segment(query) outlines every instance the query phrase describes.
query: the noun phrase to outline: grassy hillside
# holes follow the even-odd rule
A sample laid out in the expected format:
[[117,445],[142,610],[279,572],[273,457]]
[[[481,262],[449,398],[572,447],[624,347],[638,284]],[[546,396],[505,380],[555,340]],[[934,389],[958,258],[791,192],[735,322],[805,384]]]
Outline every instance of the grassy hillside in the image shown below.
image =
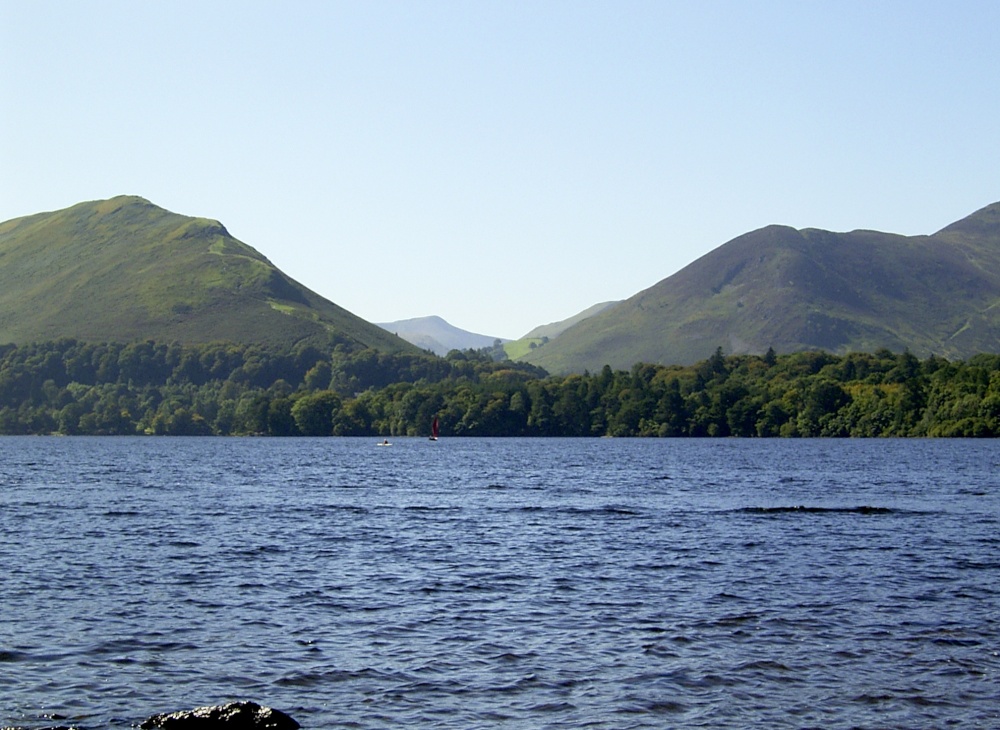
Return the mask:
[[613,307],[620,302],[614,301],[609,301],[593,305],[571,317],[560,321],[536,327],[529,332],[521,339],[530,340],[553,339],[574,325]]
[[762,353],[772,346],[778,353],[818,349],[837,352],[908,349],[919,357],[936,354],[951,358],[967,358],[979,352],[1000,352],[1000,204],[991,205],[931,236],[908,237],[872,231],[843,233],[772,226],[736,238],[664,280],[609,310],[581,322],[522,359],[557,373],[600,369],[605,364],[624,369],[639,361],[668,364],[690,364],[706,358],[720,345],[726,353]]
[[133,341],[150,339],[191,343],[226,341],[287,346],[304,341],[374,347],[391,351],[408,349],[412,346],[326,300],[284,275],[257,251],[232,237],[218,221],[173,214],[139,197],[123,196],[107,200],[82,203],[64,210],[25,217],[0,224],[0,342],[21,343],[70,337],[84,341]]
[[522,359],[534,349],[555,338],[574,325],[616,305],[618,301],[610,301],[594,305],[567,319],[536,327],[519,339],[504,343],[504,349],[508,357],[513,360]]

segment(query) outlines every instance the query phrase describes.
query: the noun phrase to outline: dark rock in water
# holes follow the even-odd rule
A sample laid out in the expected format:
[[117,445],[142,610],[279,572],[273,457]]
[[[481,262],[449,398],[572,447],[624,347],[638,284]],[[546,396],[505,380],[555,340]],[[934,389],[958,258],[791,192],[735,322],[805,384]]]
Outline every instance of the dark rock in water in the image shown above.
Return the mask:
[[300,726],[297,722],[285,713],[250,702],[235,702],[224,705],[198,708],[188,711],[154,715],[143,722],[139,727],[145,730],[160,728],[171,730],[256,730],[297,730]]

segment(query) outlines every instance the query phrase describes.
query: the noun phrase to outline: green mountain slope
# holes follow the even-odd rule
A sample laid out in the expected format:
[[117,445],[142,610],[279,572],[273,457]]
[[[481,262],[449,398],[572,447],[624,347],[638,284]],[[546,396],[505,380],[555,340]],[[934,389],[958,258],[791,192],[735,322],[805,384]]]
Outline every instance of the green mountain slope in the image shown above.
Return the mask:
[[513,360],[520,360],[531,350],[555,338],[574,325],[607,309],[616,305],[618,301],[610,301],[594,305],[564,320],[538,326],[517,340],[504,342],[504,349],[508,357]]
[[772,346],[778,353],[818,349],[840,353],[888,348],[898,352],[906,348],[920,357],[936,354],[951,358],[966,358],[979,352],[1000,352],[1000,202],[983,209],[931,236],[908,237],[872,231],[839,232],[771,226],[740,236],[699,259],[682,270],[611,309],[579,323],[522,359],[556,373],[628,367],[639,361],[667,364],[689,364],[708,358],[720,345],[727,354],[762,353]]
[[64,210],[20,218],[0,224],[0,342],[22,343],[67,337],[85,341],[177,341],[185,343],[224,341],[288,346],[301,342],[376,348],[391,351],[411,349],[407,343],[330,302],[287,277],[258,252],[232,237],[218,221],[173,214],[139,197],[123,196],[107,200],[82,203]]

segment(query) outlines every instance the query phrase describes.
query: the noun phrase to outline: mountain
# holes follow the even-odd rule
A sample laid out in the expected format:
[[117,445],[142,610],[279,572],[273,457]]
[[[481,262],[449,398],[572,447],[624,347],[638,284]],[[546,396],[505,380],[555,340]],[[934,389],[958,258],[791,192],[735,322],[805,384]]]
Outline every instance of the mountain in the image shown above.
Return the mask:
[[421,348],[443,356],[452,350],[479,349],[493,346],[498,339],[503,342],[502,338],[491,337],[466,331],[453,326],[437,315],[377,324],[382,328]]
[[388,352],[411,349],[410,345],[325,299],[285,275],[256,250],[232,237],[219,221],[184,216],[164,210],[139,197],[125,196],[82,203],[63,210],[29,216],[0,223],[0,344],[73,338],[83,341],[126,341],[151,340],[191,343],[222,341],[290,346],[302,342],[377,348]]
[[618,304],[618,301],[610,301],[594,305],[571,317],[560,321],[536,327],[521,338],[529,340],[553,339],[572,326]]
[[563,320],[536,327],[519,339],[504,344],[504,350],[508,358],[514,360],[519,360],[531,350],[555,338],[574,325],[605,310],[618,304],[616,300],[594,305],[571,317]]
[[671,276],[614,307],[581,322],[521,358],[555,373],[594,371],[606,364],[625,370],[638,361],[667,364],[690,364],[707,358],[720,346],[726,354],[764,353],[770,346],[780,353],[817,349],[838,353],[885,348],[910,351],[921,358],[934,353],[948,358],[966,358],[979,352],[1000,352],[1000,206],[997,202],[932,235],[911,237],[865,230],[837,233],[815,229],[798,230],[776,225],[747,233],[717,248]]

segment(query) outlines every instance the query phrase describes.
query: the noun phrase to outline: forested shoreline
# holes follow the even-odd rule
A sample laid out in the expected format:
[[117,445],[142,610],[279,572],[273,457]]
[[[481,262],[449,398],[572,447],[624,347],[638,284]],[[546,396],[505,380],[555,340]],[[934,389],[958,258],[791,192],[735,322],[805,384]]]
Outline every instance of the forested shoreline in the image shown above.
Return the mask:
[[823,352],[726,356],[719,350],[709,359],[690,367],[638,364],[629,371],[604,370],[593,374],[554,376],[527,364],[492,359],[490,350],[453,352],[443,359],[429,354],[386,354],[371,350],[322,352],[308,345],[283,352],[252,345],[155,343],[99,344],[63,340],[22,346],[0,345],[0,434],[129,435],[414,436],[427,435],[433,417],[439,417],[443,436],[858,437],[1000,437],[1000,355],[982,354],[961,362],[883,350],[839,356]]

